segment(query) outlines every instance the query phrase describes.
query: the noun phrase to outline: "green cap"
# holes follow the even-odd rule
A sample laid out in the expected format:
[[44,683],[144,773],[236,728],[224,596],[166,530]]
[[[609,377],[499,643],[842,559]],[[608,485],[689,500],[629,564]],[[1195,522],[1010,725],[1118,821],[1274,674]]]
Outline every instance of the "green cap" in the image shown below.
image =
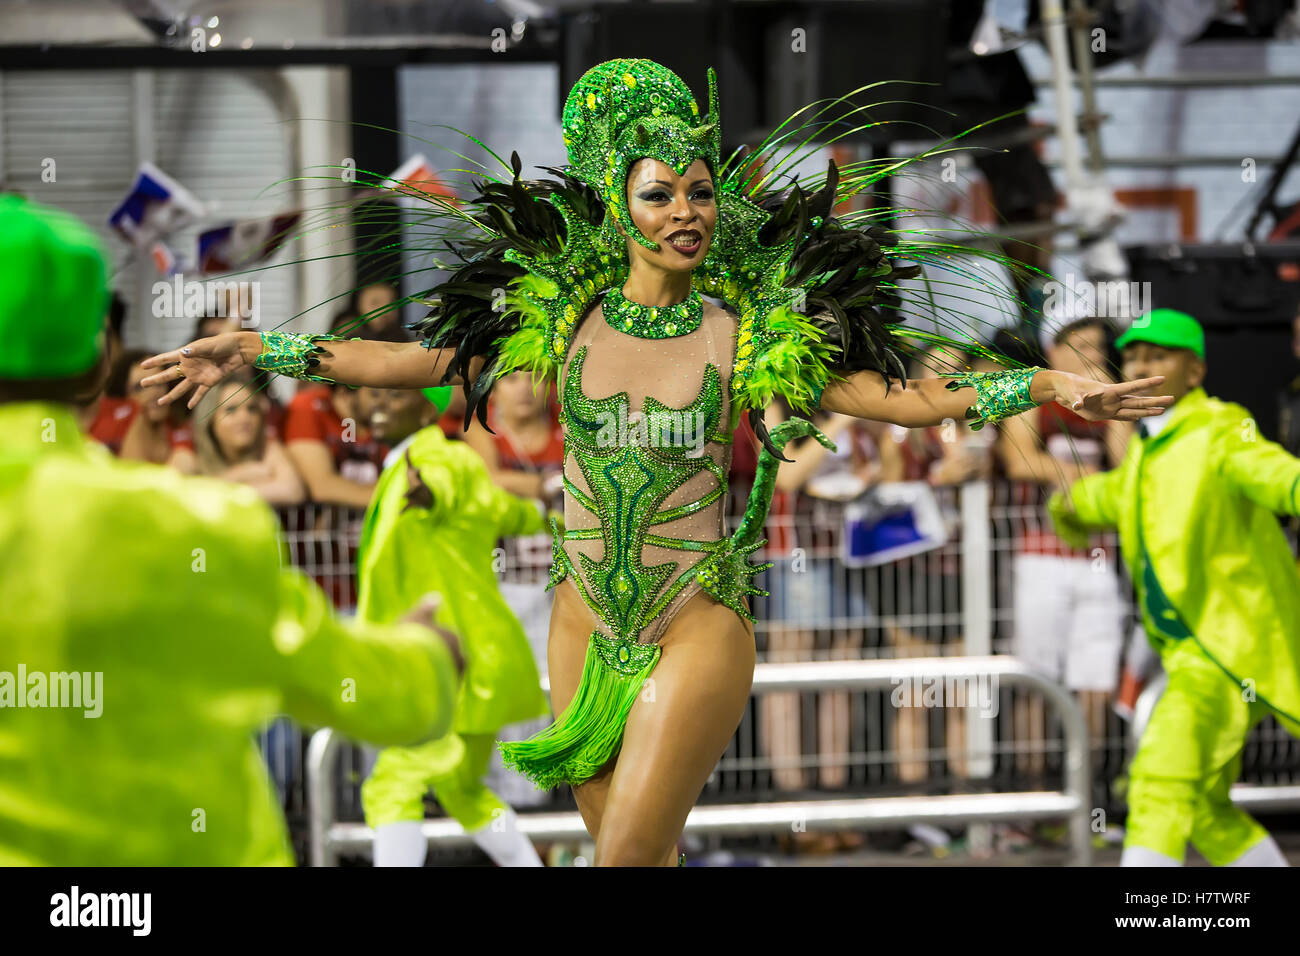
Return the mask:
[[1170,309],[1156,309],[1137,318],[1130,327],[1116,341],[1116,347],[1121,349],[1132,343],[1143,342],[1170,348],[1189,349],[1201,359],[1205,360],[1204,330],[1197,320],[1185,313]]
[[0,197],[0,378],[15,380],[67,378],[82,375],[98,361],[109,294],[105,256],[99,240],[89,228],[67,213],[11,195]]
[[440,413],[445,412],[451,401],[453,386],[446,386],[442,387],[431,387],[422,389],[422,394],[433,404],[438,408]]

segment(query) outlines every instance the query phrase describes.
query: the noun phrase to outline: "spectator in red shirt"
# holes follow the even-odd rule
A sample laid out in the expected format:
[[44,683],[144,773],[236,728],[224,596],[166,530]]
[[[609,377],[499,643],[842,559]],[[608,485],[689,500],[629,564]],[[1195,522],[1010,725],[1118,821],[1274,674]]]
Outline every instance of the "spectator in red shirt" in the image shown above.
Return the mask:
[[560,478],[565,463],[562,436],[552,402],[549,385],[535,386],[528,372],[515,372],[502,378],[494,388],[489,410],[489,422],[495,434],[490,434],[475,422],[465,434],[463,439],[483,457],[496,484],[517,496],[538,499],[547,507],[556,508],[562,488]]
[[299,392],[291,401],[285,414],[284,439],[288,454],[313,501],[364,509],[368,504],[388,450],[386,446],[373,440],[368,430],[359,423],[368,420],[367,388],[351,394],[346,386],[314,385]]
[[86,430],[91,437],[107,447],[115,455],[119,455],[124,438],[137,410],[135,402],[127,396],[129,372],[131,368],[150,354],[144,350],[128,350],[119,352],[111,367],[104,392],[93,409],[94,413]]
[[267,419],[267,402],[263,394],[254,390],[252,375],[233,377],[207,393],[196,407],[194,414],[194,437],[200,473],[252,486],[272,505],[295,505],[305,500],[305,489],[283,446],[277,439]]

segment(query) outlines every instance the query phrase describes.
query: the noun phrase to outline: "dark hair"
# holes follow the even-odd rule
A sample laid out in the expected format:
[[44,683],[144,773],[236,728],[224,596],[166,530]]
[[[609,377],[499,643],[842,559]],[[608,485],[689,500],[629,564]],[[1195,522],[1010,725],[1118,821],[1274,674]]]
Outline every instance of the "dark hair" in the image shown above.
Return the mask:
[[77,406],[87,406],[103,392],[108,370],[107,355],[102,352],[93,366],[87,371],[76,376],[47,379],[0,379],[0,403],[44,401]]
[[127,398],[126,390],[131,366],[147,358],[152,353],[143,349],[128,349],[119,353],[109,373],[106,385],[105,392],[108,396],[115,398]]
[[122,328],[126,319],[127,303],[118,292],[112,291],[110,299],[107,320],[108,327],[112,334],[120,339]]
[[407,343],[415,340],[414,335],[399,324],[386,327],[374,327],[368,324],[356,330],[356,334],[364,340],[384,342]]
[[1057,331],[1053,337],[1053,343],[1057,345],[1062,344],[1067,336],[1076,331],[1095,326],[1101,329],[1108,340],[1113,334],[1113,328],[1108,319],[1098,316],[1090,316],[1070,322]]
[[203,315],[197,318],[191,334],[191,339],[198,339],[208,337],[203,334],[202,330],[205,323],[214,320],[222,322],[228,322],[229,318],[218,315],[216,313]]

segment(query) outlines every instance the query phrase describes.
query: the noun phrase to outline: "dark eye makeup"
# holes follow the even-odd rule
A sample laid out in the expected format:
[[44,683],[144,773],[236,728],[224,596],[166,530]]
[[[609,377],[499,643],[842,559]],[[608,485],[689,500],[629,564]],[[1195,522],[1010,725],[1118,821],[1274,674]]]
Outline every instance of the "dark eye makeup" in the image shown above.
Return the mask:
[[[666,201],[671,198],[669,194],[661,189],[657,189],[651,192],[638,194],[638,198],[643,201],[654,202],[659,202]],[[712,189],[707,187],[694,190],[691,194],[691,198],[698,201],[707,201],[714,198],[714,193]]]

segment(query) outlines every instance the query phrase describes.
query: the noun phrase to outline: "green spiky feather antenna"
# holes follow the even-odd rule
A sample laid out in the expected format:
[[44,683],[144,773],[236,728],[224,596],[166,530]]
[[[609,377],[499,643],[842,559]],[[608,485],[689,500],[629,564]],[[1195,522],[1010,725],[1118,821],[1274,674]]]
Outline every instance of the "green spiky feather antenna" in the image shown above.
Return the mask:
[[[866,369],[905,382],[904,357],[921,345],[939,345],[996,358],[956,325],[961,313],[938,317],[939,333],[912,329],[905,324],[912,315],[935,319],[927,294],[935,280],[914,286],[921,269],[946,271],[956,283],[989,284],[957,260],[975,256],[1014,270],[1011,259],[908,226],[910,210],[869,208],[835,216],[836,206],[869,191],[885,177],[915,175],[921,161],[952,151],[958,136],[914,157],[867,159],[781,184],[783,173],[811,150],[872,127],[871,107],[855,106],[850,99],[871,86],[799,110],[752,151],[733,153],[725,164],[717,159],[718,123],[716,78],[710,70],[709,114],[701,118],[681,81],[649,61],[612,61],[586,75],[565,103],[565,135],[573,164],[540,169],[550,178],[525,178],[517,153],[506,163],[476,138],[455,130],[502,165],[501,173],[453,148],[472,184],[469,199],[418,198],[404,217],[400,239],[408,251],[428,254],[429,271],[450,270],[450,276],[414,298],[431,308],[415,329],[427,347],[456,350],[448,375],[462,378],[469,415],[486,424],[486,400],[499,377],[523,369],[537,378],[557,376],[574,330],[605,291],[627,280],[627,245],[612,224],[630,220],[624,199],[626,172],[637,156],[658,150],[678,165],[696,156],[708,158],[715,175],[719,223],[708,254],[692,278],[699,291],[720,299],[737,312],[739,328],[730,394],[770,451],[761,411],[780,394],[798,411],[810,412],[829,383]],[[661,111],[637,100],[636,82],[654,85]],[[370,173],[358,181],[381,188],[386,178]],[[629,111],[619,124],[615,109]],[[475,377],[471,363],[482,359]]]

